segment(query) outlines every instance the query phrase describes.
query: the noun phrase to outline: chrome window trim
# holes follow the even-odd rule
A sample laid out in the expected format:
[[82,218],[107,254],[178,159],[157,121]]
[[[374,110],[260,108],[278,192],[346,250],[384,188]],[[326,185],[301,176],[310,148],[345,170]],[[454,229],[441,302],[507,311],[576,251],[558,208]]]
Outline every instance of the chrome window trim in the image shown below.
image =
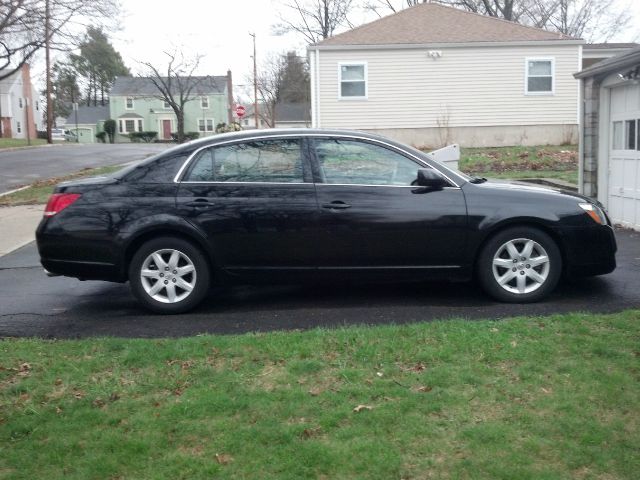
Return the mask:
[[181,184],[211,184],[230,185],[237,184],[246,185],[244,184],[253,185],[307,185],[312,186],[315,184],[311,182],[254,182],[232,181],[182,181]]
[[[236,143],[240,143],[273,139],[274,140],[289,138],[312,138],[316,137],[337,138],[352,140],[361,140],[389,148],[392,150],[401,152],[405,155],[410,157],[422,165],[430,168],[434,168],[432,165],[408,151],[386,142],[376,139],[360,136],[347,134],[315,133],[291,133],[293,134],[271,135],[260,135],[239,139],[235,138],[217,143],[203,146],[195,150],[185,161],[174,178],[174,183],[232,183],[230,182],[195,182],[189,181],[181,182],[180,179],[190,163],[197,154],[206,149]],[[460,184],[456,182],[449,176],[436,168],[454,187],[449,188],[460,188]],[[254,184],[264,184],[270,182],[243,182]],[[456,174],[445,166],[437,163],[451,173]],[[314,183],[317,185],[324,185],[321,183]],[[370,185],[373,186],[386,186],[384,185]],[[327,184],[331,186],[337,184]],[[358,185],[356,184],[346,184],[349,185]]]

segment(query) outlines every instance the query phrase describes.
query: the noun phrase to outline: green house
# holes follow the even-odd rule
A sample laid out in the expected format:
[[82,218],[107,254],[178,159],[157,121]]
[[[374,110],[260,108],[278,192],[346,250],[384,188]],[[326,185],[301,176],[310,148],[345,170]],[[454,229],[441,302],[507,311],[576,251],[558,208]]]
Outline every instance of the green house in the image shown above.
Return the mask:
[[[177,131],[177,118],[172,108],[160,98],[160,92],[149,77],[117,77],[110,92],[110,117],[116,121],[116,142],[129,142],[128,134],[135,131],[156,131],[158,140],[172,140],[172,134]],[[188,101],[185,106],[185,132],[199,132],[201,137],[215,134],[215,125],[222,122],[229,123],[233,120],[231,107],[233,100],[231,71],[228,71],[226,76],[206,76],[172,79],[174,85],[186,85],[183,90],[193,86]],[[178,96],[178,87],[173,93]]]

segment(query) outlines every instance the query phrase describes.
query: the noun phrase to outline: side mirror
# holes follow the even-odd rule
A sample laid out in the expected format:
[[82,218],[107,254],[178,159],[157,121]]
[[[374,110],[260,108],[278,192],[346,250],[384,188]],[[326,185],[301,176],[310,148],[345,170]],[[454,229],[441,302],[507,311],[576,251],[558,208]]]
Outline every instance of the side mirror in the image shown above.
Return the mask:
[[449,185],[448,181],[440,174],[437,170],[429,168],[422,168],[418,170],[417,175],[417,179],[415,183],[419,186],[426,187],[432,189],[441,189],[444,187]]

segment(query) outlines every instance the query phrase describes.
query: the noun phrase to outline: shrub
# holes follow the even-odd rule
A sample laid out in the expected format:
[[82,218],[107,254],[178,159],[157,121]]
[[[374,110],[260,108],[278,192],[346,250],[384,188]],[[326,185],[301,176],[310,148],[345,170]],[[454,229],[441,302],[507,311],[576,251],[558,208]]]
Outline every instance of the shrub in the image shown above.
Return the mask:
[[101,131],[96,134],[96,138],[97,138],[99,142],[103,143],[107,143],[106,142],[107,133],[105,131]]
[[[200,133],[198,132],[185,132],[184,135],[184,141],[188,141],[196,139],[200,137]],[[177,142],[178,140],[178,134],[174,132],[174,133],[171,134],[173,140]]]
[[104,130],[108,136],[109,140],[110,143],[114,143],[114,139],[116,130],[116,121],[112,119],[109,119],[105,121],[104,126]]
[[156,139],[157,133],[156,131],[144,131],[140,132],[133,132],[128,135],[131,141],[135,143],[139,143],[141,141],[147,143],[149,143]]
[[242,128],[240,124],[236,122],[232,122],[232,123],[228,125],[224,122],[222,122],[216,125],[215,133],[222,133],[238,131],[242,130]]

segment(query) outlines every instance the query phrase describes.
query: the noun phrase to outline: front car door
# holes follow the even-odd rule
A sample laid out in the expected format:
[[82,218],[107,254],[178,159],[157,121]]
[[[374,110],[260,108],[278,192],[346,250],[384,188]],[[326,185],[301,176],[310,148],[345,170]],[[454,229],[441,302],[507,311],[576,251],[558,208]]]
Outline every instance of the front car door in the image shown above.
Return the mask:
[[417,179],[417,170],[427,165],[392,146],[371,140],[334,137],[315,137],[311,147],[320,215],[319,243],[325,246],[318,252],[320,268],[351,270],[369,269],[443,272],[448,276],[460,269],[466,246],[467,214],[463,191],[454,183],[436,191],[411,185]]
[[181,179],[177,199],[178,206],[183,216],[206,232],[217,263],[230,273],[253,273],[274,271],[311,270],[315,267],[315,232],[318,212],[314,186],[306,152],[306,143],[301,137],[267,138],[244,140],[204,148],[195,153]]

